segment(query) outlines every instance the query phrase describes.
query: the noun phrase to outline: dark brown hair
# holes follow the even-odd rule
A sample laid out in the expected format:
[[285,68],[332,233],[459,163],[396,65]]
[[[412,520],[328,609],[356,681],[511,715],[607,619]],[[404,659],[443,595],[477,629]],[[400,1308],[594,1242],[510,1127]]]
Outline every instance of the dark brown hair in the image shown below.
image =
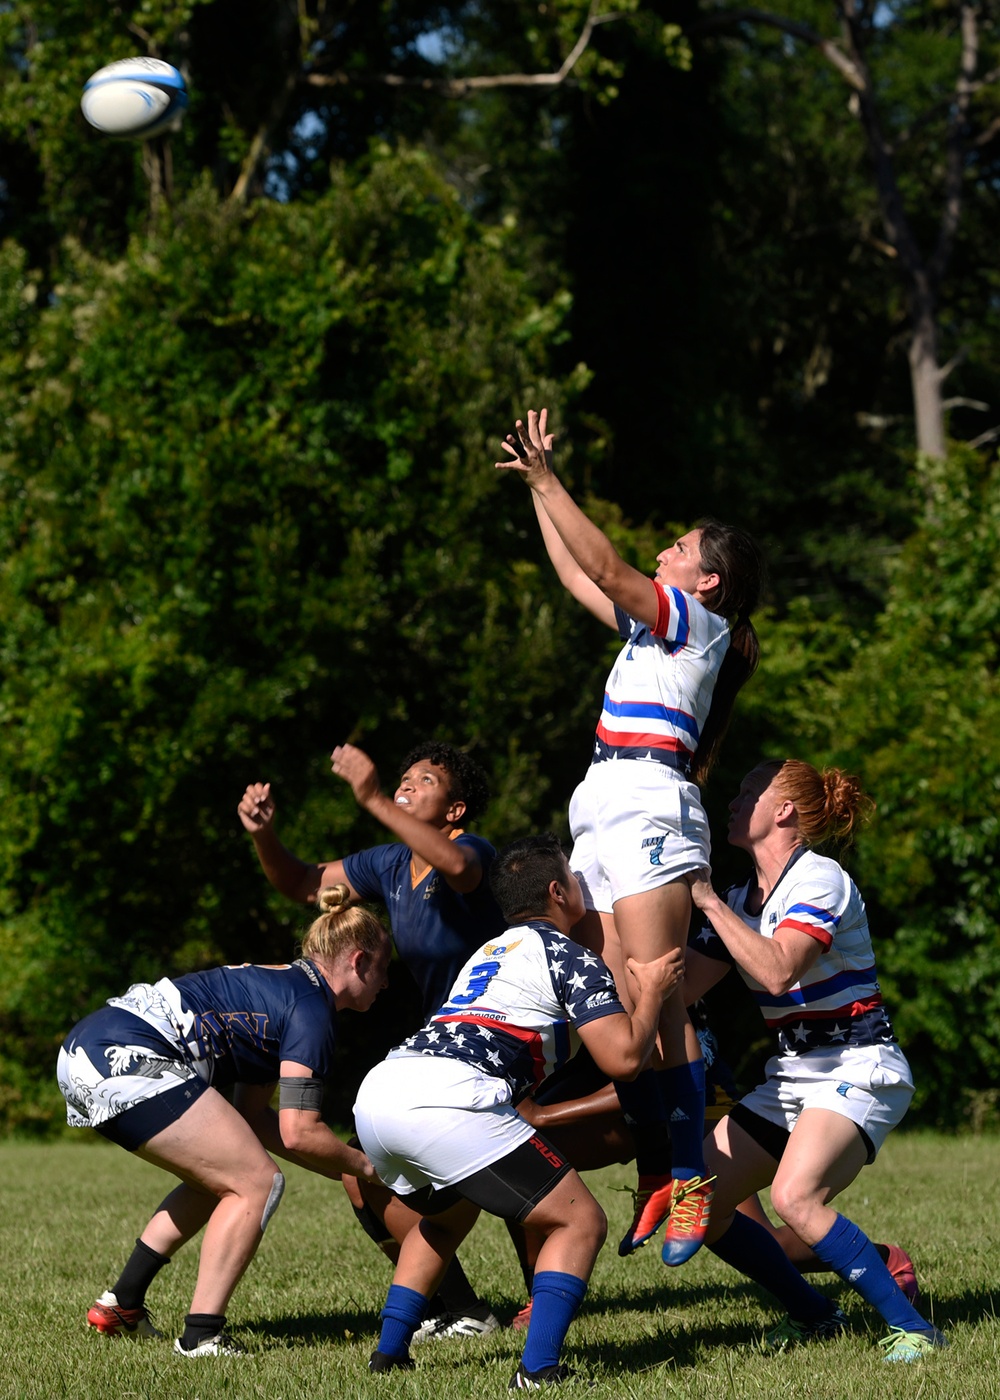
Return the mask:
[[699,551],[702,570],[719,575],[720,583],[705,605],[712,611],[730,622],[730,643],[717,678],[710,707],[692,763],[691,775],[693,782],[703,782],[713,766],[730,720],[737,693],[758,667],[760,653],[758,637],[750,619],[759,602],[765,579],[764,558],[756,542],[747,532],[708,517],[695,526],[700,530]]

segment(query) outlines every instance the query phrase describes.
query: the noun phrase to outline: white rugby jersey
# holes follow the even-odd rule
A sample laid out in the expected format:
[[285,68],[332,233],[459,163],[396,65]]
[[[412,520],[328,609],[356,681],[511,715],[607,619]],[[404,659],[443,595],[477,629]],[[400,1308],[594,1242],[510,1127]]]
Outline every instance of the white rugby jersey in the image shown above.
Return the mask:
[[658,616],[652,629],[615,606],[615,615],[624,644],[607,681],[602,711],[596,732],[593,762],[622,758],[655,761],[686,772],[699,743],[721,665],[731,639],[727,620],[709,611],[692,596],[679,589],[650,581],[657,594]]
[[567,937],[546,920],[533,920],[507,929],[502,939],[483,945],[462,968],[447,1001],[425,1027],[391,1052],[390,1056],[415,1053],[456,1058],[510,1084],[515,1103],[571,1056],[571,1028],[623,1011],[611,973],[599,957]]
[[709,923],[691,942],[696,951],[734,965],[750,988],[768,1026],[777,1032],[781,1054],[797,1054],[820,1048],[893,1041],[895,1037],[881,997],[864,901],[849,875],[836,861],[800,846],[770,894],[758,916],[745,910],[749,884],[726,891],[727,904],[749,928],[770,939],[781,928],[794,928],[818,940],[823,951],[797,984],[780,996],[768,992],[739,965]]

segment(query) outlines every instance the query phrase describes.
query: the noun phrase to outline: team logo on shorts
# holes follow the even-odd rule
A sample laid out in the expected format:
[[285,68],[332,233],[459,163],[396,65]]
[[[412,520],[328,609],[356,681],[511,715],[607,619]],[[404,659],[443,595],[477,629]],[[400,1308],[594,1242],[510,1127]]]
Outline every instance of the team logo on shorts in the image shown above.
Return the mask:
[[654,866],[660,866],[662,863],[663,846],[665,841],[665,834],[657,837],[651,837],[643,839],[641,846],[642,850],[650,849],[649,863]]

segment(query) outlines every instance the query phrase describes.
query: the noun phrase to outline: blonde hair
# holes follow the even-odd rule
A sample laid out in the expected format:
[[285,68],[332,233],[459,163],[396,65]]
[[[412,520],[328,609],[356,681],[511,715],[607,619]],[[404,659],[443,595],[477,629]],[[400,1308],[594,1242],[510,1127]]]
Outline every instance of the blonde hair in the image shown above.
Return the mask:
[[314,921],[304,935],[301,946],[302,956],[333,963],[344,952],[359,950],[373,957],[381,951],[389,937],[382,923],[370,912],[359,906],[349,904],[350,892],[346,884],[340,883],[320,891],[318,902],[322,913]]
[[869,819],[875,809],[875,802],[864,793],[857,777],[834,767],[819,771],[812,765],[800,759],[766,761],[759,766],[761,770],[774,772],[778,792],[795,805],[798,832],[807,846],[815,846],[829,840],[847,842],[852,839],[857,827]]

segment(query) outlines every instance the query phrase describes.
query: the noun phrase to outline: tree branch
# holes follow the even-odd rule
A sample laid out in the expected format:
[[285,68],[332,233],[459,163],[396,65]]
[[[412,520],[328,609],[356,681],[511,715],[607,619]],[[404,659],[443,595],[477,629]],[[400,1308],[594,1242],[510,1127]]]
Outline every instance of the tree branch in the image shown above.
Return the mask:
[[709,32],[746,23],[765,25],[787,34],[818,50],[841,74],[853,89],[860,91],[865,87],[865,78],[851,58],[832,40],[827,38],[808,25],[773,13],[746,7],[717,13],[687,27],[685,32],[689,34]]
[[432,92],[447,97],[460,97],[472,92],[507,87],[556,88],[566,80],[589,45],[595,28],[628,17],[624,12],[598,15],[591,11],[576,42],[559,69],[551,73],[514,73],[491,75],[478,75],[459,78],[439,78],[408,76],[391,73],[360,75],[339,71],[328,74],[313,71],[305,75],[304,81],[311,86],[376,86]]
[[981,434],[967,443],[967,446],[972,449],[976,449],[1000,437],[1000,424]]
[[270,150],[273,132],[279,124],[298,84],[298,73],[291,72],[272,103],[267,116],[255,133],[241,167],[240,173],[229,196],[231,203],[242,204],[246,202],[251,186]]

